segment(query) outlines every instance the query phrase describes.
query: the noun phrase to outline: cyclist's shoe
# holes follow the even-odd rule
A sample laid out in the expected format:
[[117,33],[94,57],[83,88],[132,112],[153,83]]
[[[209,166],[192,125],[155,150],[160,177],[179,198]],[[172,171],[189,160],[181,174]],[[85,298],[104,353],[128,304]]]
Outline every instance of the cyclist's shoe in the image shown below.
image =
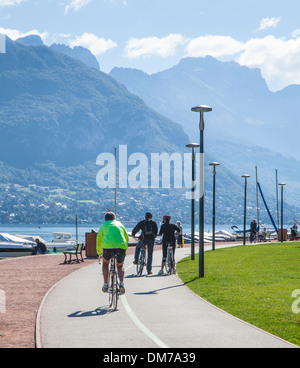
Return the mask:
[[134,265],[137,265],[138,263],[135,259],[133,262]]
[[158,271],[158,275],[163,275],[164,273],[163,269],[160,269],[159,273]]
[[119,287],[120,293],[121,295],[125,294],[125,289],[123,281],[122,284],[120,281]]
[[152,275],[152,272],[150,271],[149,270],[148,275]]
[[176,274],[177,273],[176,269],[173,269],[173,274]]
[[109,288],[108,284],[104,284],[102,288],[102,290],[105,294],[106,293],[108,292],[108,288]]

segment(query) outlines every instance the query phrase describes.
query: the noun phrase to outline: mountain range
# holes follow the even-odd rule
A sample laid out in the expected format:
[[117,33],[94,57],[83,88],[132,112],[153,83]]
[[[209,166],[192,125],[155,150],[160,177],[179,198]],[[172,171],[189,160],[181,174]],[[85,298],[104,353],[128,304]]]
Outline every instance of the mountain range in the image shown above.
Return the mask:
[[[76,46],[72,48],[64,44],[58,44],[54,43],[49,47],[54,50],[69,56],[78,60],[82,62],[88,66],[92,67],[100,71],[100,67],[98,61],[94,55],[86,48],[80,46]],[[30,35],[25,37],[19,38],[15,41],[25,46],[45,46],[40,36],[36,35]]]
[[179,64],[167,70],[151,75],[145,73],[139,70],[124,68],[115,68],[111,71],[110,75],[122,83],[133,93],[137,94],[150,106],[159,112],[182,125],[192,141],[199,141],[199,117],[191,112],[191,107],[201,103],[212,106],[212,112],[205,114],[205,151],[216,158],[238,176],[247,173],[251,175],[250,184],[255,185],[255,167],[258,167],[258,178],[270,195],[273,201],[276,196],[276,169],[280,181],[287,183],[286,190],[286,200],[291,204],[298,205],[300,188],[300,151],[298,147],[298,138],[300,134],[300,86],[294,85],[277,92],[271,92],[261,74],[260,70],[241,66],[234,62],[222,62],[210,57],[204,58],[188,58],[181,60]]
[[[152,152],[187,152],[185,145],[198,137],[198,117],[190,111],[191,106],[203,103],[215,106],[212,113],[206,115],[206,137],[205,176],[206,194],[205,198],[207,218],[211,218],[212,181],[209,161],[218,160],[223,164],[218,169],[218,199],[217,207],[219,216],[217,221],[229,224],[241,223],[243,211],[243,183],[237,169],[246,157],[251,163],[257,158],[266,157],[264,169],[274,158],[298,176],[298,161],[285,159],[282,154],[251,144],[251,140],[232,139],[220,121],[215,123],[217,116],[231,116],[228,120],[235,126],[235,113],[232,117],[229,110],[213,103],[226,92],[220,87],[219,92],[208,94],[208,77],[202,67],[202,74],[206,76],[200,84],[196,77],[188,78],[189,72],[201,68],[202,60],[183,60],[178,66],[181,72],[175,73],[176,68],[151,76],[136,70],[115,69],[108,75],[72,55],[67,55],[66,48],[47,47],[36,38],[14,41],[6,38],[6,54],[0,54],[0,222],[70,222],[76,213],[80,213],[80,220],[88,222],[97,221],[108,207],[113,207],[114,191],[99,189],[96,184],[97,167],[96,158],[102,152],[113,152],[114,148],[123,145],[128,145],[128,153],[141,152],[149,156]],[[150,209],[157,217],[167,213],[175,213],[183,222],[188,222],[190,217],[190,203],[185,198],[185,189],[134,189],[118,190],[118,215],[123,221],[135,220]],[[268,95],[265,84],[257,71],[240,70],[234,63],[234,70],[226,74],[228,78],[242,80],[244,72],[252,74],[252,90],[257,86],[259,93]],[[255,190],[253,184],[249,189],[249,215],[255,216]],[[292,201],[286,205],[286,217],[292,217],[299,209]],[[211,62],[216,70],[218,65],[223,69],[223,64],[211,59],[205,59],[204,63]],[[267,192],[266,196],[272,203],[271,207],[274,212],[275,205],[272,193]],[[218,91],[217,81],[211,77],[211,87]],[[194,89],[193,100],[190,99],[189,88]],[[229,100],[234,104],[234,98],[230,95]],[[233,151],[236,161],[231,162]],[[264,222],[269,220],[263,213]],[[235,95],[239,94],[237,85]],[[228,86],[227,95],[231,94]]]
[[142,99],[132,94],[121,84],[101,71],[88,67],[81,62],[45,46],[24,46],[7,38],[6,46],[7,54],[0,54],[0,160],[15,166],[25,167],[38,162],[51,161],[62,166],[76,165],[96,158],[102,152],[111,152],[116,145],[127,144],[129,152],[161,152],[162,147],[166,152],[177,148],[182,139],[188,140],[181,126],[159,114],[145,104]]
[[111,71],[110,75],[125,85],[129,90],[142,98],[149,106],[183,126],[191,139],[198,134],[197,118],[191,114],[191,107],[202,103],[213,107],[213,114],[207,114],[206,135],[208,142],[213,141],[217,138],[238,143],[244,143],[263,147],[282,154],[282,155],[300,160],[300,152],[298,148],[298,139],[300,132],[300,86],[294,85],[277,92],[271,92],[262,76],[259,69],[251,69],[234,62],[222,62],[208,56],[204,58],[190,58],[182,59],[179,64],[165,71],[150,75],[138,70],[122,68],[115,68]]

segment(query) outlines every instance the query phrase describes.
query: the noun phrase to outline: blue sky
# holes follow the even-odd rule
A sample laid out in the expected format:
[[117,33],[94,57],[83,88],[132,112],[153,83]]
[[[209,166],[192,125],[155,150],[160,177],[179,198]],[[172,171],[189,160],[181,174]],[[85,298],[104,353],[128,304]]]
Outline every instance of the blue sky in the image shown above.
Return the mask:
[[300,0],[249,0],[205,0],[31,0],[0,0],[0,33],[6,34],[13,39],[32,33],[39,34],[47,46],[53,43],[65,43],[72,47],[79,45],[89,48],[98,59],[102,71],[109,73],[114,66],[138,68],[150,74],[166,69],[176,64],[184,57],[203,57],[210,55],[221,60],[234,60],[242,65],[260,68],[271,90],[277,90],[294,83],[300,84]]

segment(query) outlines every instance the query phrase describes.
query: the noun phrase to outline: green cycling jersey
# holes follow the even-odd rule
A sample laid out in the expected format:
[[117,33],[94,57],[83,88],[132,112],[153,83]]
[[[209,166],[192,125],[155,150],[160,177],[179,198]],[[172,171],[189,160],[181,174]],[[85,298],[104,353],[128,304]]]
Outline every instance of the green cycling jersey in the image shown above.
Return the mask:
[[116,220],[110,220],[104,222],[98,231],[96,245],[98,255],[102,254],[102,249],[111,249],[116,248],[123,249],[127,250],[128,246],[128,240],[129,238],[127,232],[122,223]]

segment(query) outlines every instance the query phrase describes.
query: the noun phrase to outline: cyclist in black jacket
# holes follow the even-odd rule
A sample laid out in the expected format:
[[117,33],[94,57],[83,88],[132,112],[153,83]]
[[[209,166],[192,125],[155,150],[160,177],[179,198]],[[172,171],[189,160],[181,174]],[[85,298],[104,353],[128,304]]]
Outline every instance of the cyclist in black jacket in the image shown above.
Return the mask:
[[157,223],[152,220],[152,214],[148,212],[145,215],[145,220],[139,222],[132,231],[132,238],[140,231],[141,231],[140,241],[138,243],[135,250],[134,262],[132,263],[137,264],[140,251],[140,249],[145,243],[147,246],[148,252],[147,267],[147,271],[148,275],[152,275],[152,262],[153,256],[154,240],[157,235],[158,231]]
[[[180,232],[180,229],[174,224],[170,222],[171,217],[169,215],[165,215],[163,218],[163,223],[161,226],[158,236],[163,236],[162,241],[162,253],[163,255],[162,260],[161,269],[158,274],[160,275],[164,274],[164,271],[163,271],[165,264],[167,256],[167,243],[172,243],[173,245],[173,254],[175,258],[175,253],[176,243],[175,232]],[[173,271],[175,274],[175,263],[174,261]]]

